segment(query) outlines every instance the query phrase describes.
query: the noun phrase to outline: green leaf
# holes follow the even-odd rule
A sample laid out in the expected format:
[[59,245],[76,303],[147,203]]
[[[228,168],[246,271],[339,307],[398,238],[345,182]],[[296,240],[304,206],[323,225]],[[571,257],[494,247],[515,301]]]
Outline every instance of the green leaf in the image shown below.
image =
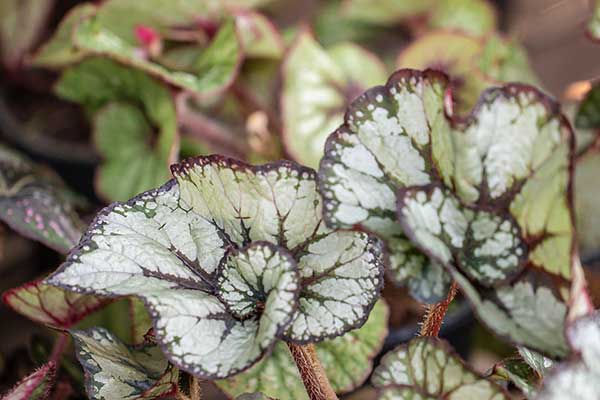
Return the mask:
[[138,347],[127,346],[104,328],[93,328],[86,331],[71,331],[74,340],[76,355],[85,372],[85,383],[87,394],[91,400],[114,399],[127,399],[131,400],[154,399],[170,394],[176,393],[178,389],[178,370],[170,365],[158,347],[153,345],[146,345]]
[[4,394],[3,399],[10,400],[45,400],[49,397],[51,388],[53,387],[56,368],[55,363],[50,361],[28,376],[23,379],[14,386],[9,392]]
[[60,178],[50,171],[35,165],[29,160],[20,154],[0,144],[0,220],[22,235],[40,242],[62,253],[68,252],[77,242],[81,236],[82,230],[82,223],[74,211],[66,196],[67,190]]
[[432,9],[429,24],[433,29],[441,29],[457,30],[477,36],[482,36],[488,33],[495,31],[497,27],[497,12],[488,0],[440,0]]
[[348,103],[369,86],[382,83],[385,79],[385,68],[374,55],[350,43],[340,44],[327,50],[322,49],[308,31],[302,31],[289,51],[283,66],[283,88],[281,96],[281,103],[285,133],[284,140],[288,150],[297,161],[312,167],[316,167],[321,157],[324,144],[328,134],[343,121],[343,113]]
[[[372,310],[367,321],[361,328],[349,332],[333,340],[321,342],[316,345],[317,354],[335,391],[340,394],[351,391],[358,387],[366,380],[372,369],[372,360],[381,350],[387,331],[388,308],[383,301],[379,301]],[[276,346],[270,355],[247,371],[222,381],[217,382],[218,386],[230,396],[236,396],[245,392],[260,391],[273,398],[308,399],[306,391],[298,373],[297,368],[285,345],[281,343]]]
[[543,385],[537,399],[549,400],[570,399],[592,400],[600,397],[600,387],[597,383],[600,378],[600,313],[596,311],[573,322],[567,329],[567,335],[571,352],[571,356],[569,360],[555,366],[544,378]]
[[345,0],[342,5],[342,14],[346,17],[371,23],[385,25],[389,25],[397,23],[408,18],[417,16],[424,13],[434,6],[435,2],[430,0],[418,1],[390,0]]
[[[97,189],[105,198],[123,200],[159,184],[169,177],[168,167],[170,157],[177,149],[177,124],[175,107],[171,94],[167,88],[144,73],[115,63],[105,59],[93,58],[67,69],[55,87],[57,94],[66,99],[80,103],[96,113],[94,123],[94,136],[96,145],[104,160],[98,172]],[[153,126],[158,131],[154,140]]]
[[3,302],[18,313],[34,321],[58,329],[68,329],[96,310],[107,304],[107,300],[88,295],[74,293],[52,286],[45,284],[40,281],[33,281],[7,291],[2,296]]
[[452,350],[446,342],[432,337],[420,337],[412,340],[408,343],[400,346],[386,354],[381,361],[380,365],[376,368],[371,379],[372,384],[380,390],[381,399],[416,399],[481,400],[486,399],[495,400],[510,399],[507,393],[498,385],[478,375],[467,367],[462,361]]
[[52,36],[34,55],[32,61],[32,65],[58,69],[82,60],[86,56],[86,52],[73,46],[72,35],[73,31],[80,21],[93,15],[96,11],[96,7],[90,3],[84,3],[75,6],[67,13]]
[[586,129],[596,129],[600,128],[600,84],[596,84],[588,92],[580,104],[575,119],[575,124],[577,128]]
[[522,346],[518,346],[518,350],[519,354],[524,361],[540,376],[544,376],[555,364],[553,360],[539,353],[527,348]]
[[540,380],[540,376],[520,357],[512,357],[503,360],[495,365],[494,366],[490,378],[493,379],[507,382],[511,382],[529,399],[533,399],[537,391],[537,386]]
[[237,37],[235,22],[231,20],[225,21],[210,44],[201,54],[194,64],[194,74],[171,70],[152,61],[139,57],[135,46],[127,42],[104,26],[99,18],[88,18],[79,24],[74,33],[74,38],[76,46],[98,56],[103,56],[138,69],[171,85],[205,95],[209,95],[222,91],[233,81],[241,61],[241,47]]
[[596,1],[592,3],[594,3],[593,13],[587,24],[587,32],[590,37],[594,40],[600,40],[600,2]]
[[282,37],[277,29],[267,17],[257,12],[251,11],[241,11],[236,14],[236,24],[244,53],[247,57],[268,58],[278,59],[282,56],[285,49]]
[[[329,226],[343,228],[358,226],[382,235],[391,251],[395,249],[388,243],[401,237],[400,227],[416,246],[435,262],[443,265],[461,287],[482,321],[496,333],[515,342],[554,356],[563,356],[567,351],[563,332],[567,295],[572,277],[574,236],[571,205],[572,132],[555,104],[536,89],[518,84],[489,89],[482,94],[478,105],[468,117],[452,119],[446,115],[453,110],[443,109],[449,82],[442,74],[430,71],[401,70],[392,76],[385,87],[375,87],[358,98],[348,109],[345,122],[329,139],[320,170],[320,188],[325,204],[325,219]],[[391,264],[392,270],[409,270],[404,275],[424,279],[414,273],[414,263]],[[406,261],[406,255],[395,257]]]
[[490,85],[500,82],[519,82],[534,85],[539,85],[540,81],[530,63],[526,50],[517,40],[506,38],[497,34],[488,36],[485,41],[481,54],[476,58],[475,63]]
[[131,295],[141,298],[152,316],[156,338],[171,361],[180,368],[199,376],[213,379],[224,378],[248,368],[268,352],[279,339],[301,343],[316,342],[338,336],[363,325],[378,296],[383,280],[381,247],[376,240],[365,233],[329,230],[322,225],[320,198],[316,190],[315,172],[290,162],[281,162],[255,167],[219,156],[190,159],[171,168],[176,179],[159,188],[142,194],[125,203],[115,203],[100,212],[80,244],[48,282],[70,290],[112,297]]

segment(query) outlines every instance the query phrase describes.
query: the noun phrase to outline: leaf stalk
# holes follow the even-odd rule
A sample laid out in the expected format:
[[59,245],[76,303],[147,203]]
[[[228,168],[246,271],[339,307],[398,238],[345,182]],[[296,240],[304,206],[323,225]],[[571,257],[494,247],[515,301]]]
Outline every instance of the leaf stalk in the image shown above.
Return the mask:
[[330,383],[318,358],[314,344],[301,345],[287,342],[291,354],[295,362],[307,392],[311,400],[339,400]]

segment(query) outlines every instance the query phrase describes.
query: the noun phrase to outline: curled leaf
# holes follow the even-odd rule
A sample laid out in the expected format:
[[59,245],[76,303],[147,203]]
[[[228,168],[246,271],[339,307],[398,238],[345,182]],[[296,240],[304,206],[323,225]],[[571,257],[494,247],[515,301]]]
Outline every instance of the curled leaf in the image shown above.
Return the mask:
[[104,328],[94,328],[86,331],[71,331],[74,340],[76,355],[84,370],[86,391],[90,399],[95,400],[109,399],[146,400],[154,399],[178,392],[178,370],[170,365],[157,346],[145,345],[138,347],[127,346]]
[[511,399],[507,393],[498,385],[478,375],[469,369],[444,341],[431,337],[420,337],[412,340],[408,343],[400,346],[386,354],[379,365],[375,370],[371,379],[373,385],[379,389],[381,399],[391,400],[414,399],[433,400],[437,399],[462,400],[470,399],[505,400]]
[[320,169],[320,188],[325,204],[325,221],[332,227],[362,227],[387,239],[392,271],[415,280],[427,279],[424,267],[415,268],[410,256],[416,252],[408,246],[396,248],[389,244],[402,239],[402,232],[435,263],[443,265],[473,304],[480,319],[497,334],[550,355],[563,356],[567,350],[563,331],[572,271],[579,267],[573,263],[574,239],[571,184],[573,137],[570,127],[553,102],[534,88],[516,84],[487,90],[481,96],[478,105],[468,117],[459,120],[446,116],[453,111],[444,108],[449,82],[444,75],[431,71],[400,70],[391,77],[386,86],[375,87],[358,98],[348,109],[345,122],[329,139]]
[[209,378],[223,378],[249,368],[274,346],[279,339],[301,343],[314,342],[338,336],[363,324],[376,300],[383,281],[380,244],[365,233],[329,230],[322,224],[320,199],[317,192],[314,171],[289,162],[282,162],[253,167],[234,160],[214,156],[191,159],[172,167],[176,179],[159,188],[142,194],[125,203],[116,203],[101,211],[78,247],[47,282],[70,290],[106,296],[134,295],[143,299],[153,319],[155,337],[173,364],[196,375]]

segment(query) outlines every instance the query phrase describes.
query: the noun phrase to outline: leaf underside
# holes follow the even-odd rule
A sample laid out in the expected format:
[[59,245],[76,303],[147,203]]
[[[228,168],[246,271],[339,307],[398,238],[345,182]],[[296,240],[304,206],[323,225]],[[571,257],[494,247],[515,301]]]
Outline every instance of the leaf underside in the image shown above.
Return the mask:
[[[496,333],[513,341],[555,356],[565,355],[567,349],[563,333],[566,304],[560,293],[568,290],[571,277],[573,234],[570,185],[572,158],[572,131],[552,101],[532,87],[517,84],[485,90],[469,118],[451,121],[443,105],[449,81],[443,74],[432,71],[400,70],[391,77],[386,86],[375,87],[360,96],[348,109],[345,122],[328,140],[319,172],[320,191],[324,198],[324,218],[329,226],[339,228],[359,227],[377,234],[387,241],[392,274],[407,281],[411,288],[446,287],[430,281],[439,274],[428,274],[428,262],[443,265],[473,304],[480,319]],[[416,298],[431,300],[442,298],[446,290],[417,292]],[[428,256],[430,261],[411,244]]]

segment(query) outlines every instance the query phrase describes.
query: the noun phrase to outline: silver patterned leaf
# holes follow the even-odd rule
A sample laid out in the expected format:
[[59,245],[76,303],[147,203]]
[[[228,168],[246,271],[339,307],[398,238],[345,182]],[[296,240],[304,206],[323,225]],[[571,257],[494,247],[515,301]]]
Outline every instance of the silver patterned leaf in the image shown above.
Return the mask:
[[90,399],[95,400],[113,399],[142,400],[148,400],[175,393],[178,387],[178,370],[170,365],[158,347],[154,345],[144,345],[136,347],[127,346],[112,334],[103,328],[93,328],[87,331],[71,331],[75,347],[76,355],[84,370],[86,391]]
[[375,370],[371,379],[374,386],[380,390],[381,398],[388,400],[396,399],[400,400],[408,399],[489,400],[507,400],[511,398],[501,387],[471,371],[444,341],[430,337],[420,337],[400,346],[386,354],[379,365]]
[[600,379],[600,312],[596,311],[592,314],[583,317],[570,324],[567,329],[567,335],[571,351],[570,360],[557,365],[544,376],[543,386],[536,399],[543,400],[557,400],[561,399],[584,400],[591,400],[600,398],[600,387],[598,383]]
[[[414,255],[416,251],[402,244],[402,231],[434,264],[439,263],[462,285],[480,319],[502,336],[551,355],[564,355],[566,348],[563,332],[566,303],[573,268],[574,234],[572,212],[571,173],[573,161],[573,134],[566,120],[554,102],[531,86],[511,85],[485,90],[472,113],[464,118],[452,118],[449,82],[443,74],[431,71],[400,70],[393,75],[385,86],[372,88],[362,95],[348,108],[344,124],[330,136],[319,172],[321,192],[324,198],[326,223],[334,227],[358,227],[378,234],[387,241],[393,276],[429,281],[426,285],[408,284],[419,288],[442,287],[432,285],[424,259]],[[526,332],[536,332],[542,326],[557,336],[554,341],[527,336]],[[532,309],[521,301],[526,298],[540,302],[532,308],[543,314],[529,320],[521,317]],[[542,302],[557,312],[544,311]],[[485,313],[488,307],[497,308],[497,312]],[[397,215],[392,214],[397,205]]]
[[379,294],[383,279],[380,243],[365,233],[330,231],[321,222],[321,203],[317,192],[314,171],[289,162],[283,162],[254,167],[234,160],[214,156],[191,159],[172,168],[176,178],[162,187],[142,194],[125,203],[116,203],[101,211],[78,246],[47,282],[70,290],[113,297],[131,295],[141,298],[150,312],[157,340],[171,361],[180,368],[199,376],[213,379],[226,377],[248,368],[269,351],[280,338],[300,342],[313,342],[340,335],[364,323]]

